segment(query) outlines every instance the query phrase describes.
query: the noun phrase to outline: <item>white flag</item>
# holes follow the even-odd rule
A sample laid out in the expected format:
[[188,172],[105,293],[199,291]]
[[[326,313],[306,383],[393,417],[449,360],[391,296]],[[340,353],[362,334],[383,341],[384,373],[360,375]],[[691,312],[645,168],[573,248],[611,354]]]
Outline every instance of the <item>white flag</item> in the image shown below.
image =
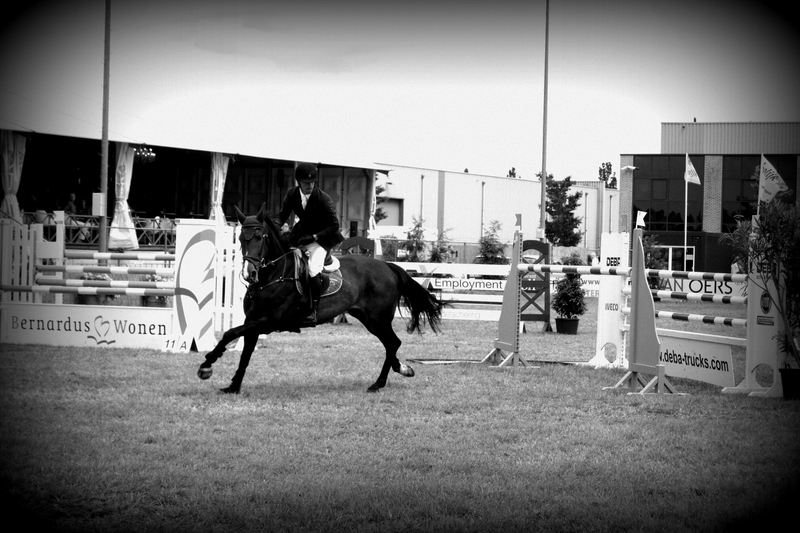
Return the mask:
[[758,199],[759,203],[764,202],[769,203],[778,192],[789,190],[783,180],[772,164],[767,161],[762,153],[761,160],[759,182],[759,194]]
[[646,226],[645,219],[644,221],[646,214],[647,216],[647,212],[641,211],[637,211],[637,214],[636,227],[644,227]]
[[686,158],[685,173],[684,178],[686,182],[701,185],[701,182],[699,176],[692,163],[687,153]]

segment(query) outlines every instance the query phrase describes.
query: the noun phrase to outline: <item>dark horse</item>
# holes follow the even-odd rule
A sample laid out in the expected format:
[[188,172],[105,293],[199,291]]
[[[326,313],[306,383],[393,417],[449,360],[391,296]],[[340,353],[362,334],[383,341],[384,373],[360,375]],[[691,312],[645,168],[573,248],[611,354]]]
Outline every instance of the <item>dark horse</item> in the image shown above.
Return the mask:
[[[238,368],[233,377],[230,385],[221,391],[229,393],[238,393],[259,335],[279,331],[299,331],[299,326],[309,309],[308,290],[303,288],[305,262],[300,251],[289,247],[263,206],[256,216],[246,216],[237,208],[236,213],[242,228],[240,239],[243,261],[243,276],[249,285],[244,300],[245,324],[226,331],[214,349],[207,354],[198,371],[200,379],[208,379],[212,373],[212,365],[223,353],[227,345],[239,337],[244,336],[244,344]],[[341,282],[332,274],[331,285],[341,285],[336,292],[327,291],[320,300],[316,323],[325,323],[346,312],[361,321],[367,329],[381,341],[386,351],[386,357],[377,381],[369,387],[368,391],[377,391],[385,386],[390,368],[408,378],[414,375],[413,368],[399,362],[396,354],[401,344],[392,327],[396,309],[402,302],[410,314],[407,331],[421,333],[426,322],[435,333],[439,331],[443,303],[414,280],[401,268],[393,264],[358,255],[347,255],[339,258]]]

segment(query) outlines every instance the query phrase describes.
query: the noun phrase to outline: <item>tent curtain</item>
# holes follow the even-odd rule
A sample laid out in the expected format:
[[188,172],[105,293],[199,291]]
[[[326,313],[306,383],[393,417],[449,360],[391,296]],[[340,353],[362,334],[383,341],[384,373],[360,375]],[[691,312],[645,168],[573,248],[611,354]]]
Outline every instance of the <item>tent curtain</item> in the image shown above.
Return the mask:
[[136,232],[130,214],[128,199],[132,177],[134,153],[134,148],[127,143],[116,143],[117,151],[117,157],[115,177],[115,199],[114,213],[109,232],[108,247],[112,249],[123,249],[127,250],[139,248]]
[[222,202],[225,186],[227,170],[230,158],[220,153],[214,152],[212,155],[212,194],[211,203],[212,207],[210,211],[209,219],[217,221],[217,225],[226,225],[226,218],[222,206]]
[[[2,130],[0,140],[2,147],[2,182],[4,197],[0,206],[0,218],[9,218],[22,224],[23,222],[17,196],[20,183],[26,147],[26,137],[7,130]],[[33,210],[37,206],[29,206]]]
[[377,209],[377,198],[376,185],[377,187],[376,172],[372,170],[368,172],[368,184],[367,189],[369,193],[369,200],[370,209],[368,223],[368,230],[373,232],[376,228],[375,214]]

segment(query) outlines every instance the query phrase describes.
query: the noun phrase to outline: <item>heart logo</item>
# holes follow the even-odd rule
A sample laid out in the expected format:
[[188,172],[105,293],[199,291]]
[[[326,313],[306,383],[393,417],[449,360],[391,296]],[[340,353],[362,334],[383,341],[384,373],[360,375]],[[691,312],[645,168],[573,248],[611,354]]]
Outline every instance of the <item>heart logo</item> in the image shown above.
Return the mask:
[[101,315],[96,317],[94,324],[95,329],[98,334],[98,337],[105,337],[108,333],[110,329],[110,322],[104,320]]

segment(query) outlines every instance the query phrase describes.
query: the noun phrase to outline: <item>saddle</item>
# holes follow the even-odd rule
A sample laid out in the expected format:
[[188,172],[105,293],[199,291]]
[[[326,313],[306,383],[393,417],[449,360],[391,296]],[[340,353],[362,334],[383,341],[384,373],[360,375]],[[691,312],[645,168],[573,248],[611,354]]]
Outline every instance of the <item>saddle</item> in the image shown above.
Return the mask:
[[[340,269],[340,264],[337,258],[333,256],[329,252],[326,258],[322,273],[323,285],[322,287],[321,298],[332,295],[339,291],[343,283],[343,280]],[[308,260],[304,253],[298,249],[294,249],[295,260],[295,279],[298,292],[302,295],[307,294],[308,274]]]

